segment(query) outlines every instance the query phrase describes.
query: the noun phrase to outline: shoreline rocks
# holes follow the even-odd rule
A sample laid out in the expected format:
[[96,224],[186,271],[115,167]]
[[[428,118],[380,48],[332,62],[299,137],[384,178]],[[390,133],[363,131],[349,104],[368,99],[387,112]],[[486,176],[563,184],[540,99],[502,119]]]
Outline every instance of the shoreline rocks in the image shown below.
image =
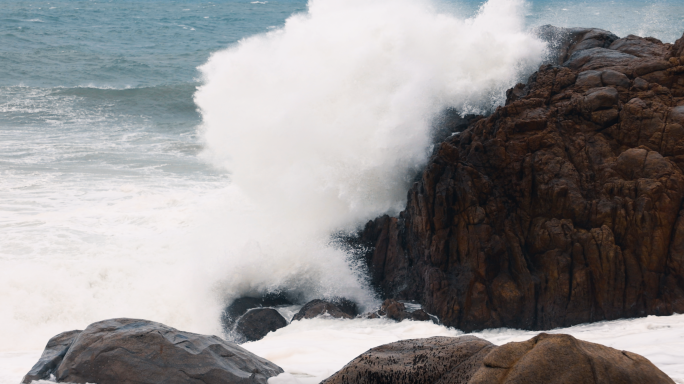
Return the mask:
[[400,341],[373,348],[359,356],[321,384],[408,384],[412,383],[439,384],[511,384],[515,383],[540,384],[675,384],[672,380],[644,357],[627,351],[619,351],[609,347],[576,339],[570,335],[542,333],[525,342],[512,342],[498,347],[485,340],[473,336],[451,337],[436,337]]
[[238,320],[251,309],[258,308],[264,308],[291,305],[295,304],[283,294],[277,293],[272,293],[257,297],[241,297],[234,300],[224,310],[221,315],[221,320],[224,330],[230,331]]
[[288,325],[288,321],[276,310],[272,308],[256,308],[249,311],[238,320],[235,327],[234,332],[244,338],[244,341],[256,341],[261,339],[266,336],[269,332],[275,331]]
[[335,299],[325,300],[316,299],[309,302],[302,307],[298,313],[293,316],[292,321],[295,321],[303,319],[311,319],[320,316],[329,316],[335,318],[339,318],[352,319],[359,314],[356,304],[344,298],[333,298]]
[[372,312],[367,314],[361,315],[365,318],[379,318],[382,316],[400,322],[406,319],[416,321],[432,321],[438,324],[438,321],[433,320],[423,309],[417,309],[409,312],[404,303],[391,299],[387,299],[383,303],[378,311]]
[[257,383],[266,384],[268,379],[283,372],[280,367],[234,344],[213,336],[206,336],[177,330],[162,324],[144,320],[122,318],[107,320],[91,324],[84,331],[73,331],[60,334],[50,340],[42,357],[21,382],[27,384],[34,380],[48,379],[52,373],[58,382],[111,384],[128,383],[151,384],[196,383]]
[[269,331],[274,331],[287,325],[288,321],[273,308],[292,305],[294,304],[282,293],[270,293],[259,297],[241,297],[236,299],[229,305],[224,310],[221,315],[221,323],[226,337],[232,341],[238,343],[242,343],[248,341],[255,341],[264,337]]
[[444,324],[467,331],[504,327],[543,330],[589,322],[684,312],[684,55],[684,37],[672,45],[650,38],[631,36],[620,38],[603,30],[547,28],[546,35],[557,38],[557,63],[543,66],[525,83],[508,90],[506,104],[487,117],[473,119],[467,129],[440,142],[420,178],[409,191],[406,209],[397,217],[383,216],[368,223],[357,242],[371,246],[365,257],[373,283],[385,298],[417,301]]

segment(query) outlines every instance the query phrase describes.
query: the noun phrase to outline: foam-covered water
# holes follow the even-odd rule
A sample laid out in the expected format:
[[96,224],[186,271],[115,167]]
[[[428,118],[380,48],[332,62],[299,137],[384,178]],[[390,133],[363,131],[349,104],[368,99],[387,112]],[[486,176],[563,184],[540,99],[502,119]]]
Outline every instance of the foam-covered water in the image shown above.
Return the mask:
[[[332,232],[350,230],[382,212],[396,213],[403,205],[408,183],[425,161],[430,145],[430,119],[445,106],[478,111],[498,104],[505,89],[525,75],[542,59],[543,47],[527,30],[543,24],[603,27],[623,36],[629,33],[653,36],[672,43],[684,30],[684,4],[676,0],[611,2],[490,0],[483,8],[481,1],[373,0],[342,0],[204,1],[47,0],[0,3],[0,352],[0,383],[15,383],[50,336],[106,318],[125,316],[152,319],[189,331],[220,334],[219,314],[226,302],[238,295],[284,290],[302,299],[344,295],[369,308],[378,303],[359,268],[328,238]],[[319,323],[313,321],[278,331],[295,340],[297,333],[342,326],[327,336],[334,346],[356,327],[376,336],[372,343],[392,341],[382,330],[395,325],[372,321]],[[424,324],[393,333],[401,338],[455,331]],[[346,354],[372,345],[360,343]],[[297,366],[295,354],[284,365]],[[323,362],[319,373],[334,366]]]

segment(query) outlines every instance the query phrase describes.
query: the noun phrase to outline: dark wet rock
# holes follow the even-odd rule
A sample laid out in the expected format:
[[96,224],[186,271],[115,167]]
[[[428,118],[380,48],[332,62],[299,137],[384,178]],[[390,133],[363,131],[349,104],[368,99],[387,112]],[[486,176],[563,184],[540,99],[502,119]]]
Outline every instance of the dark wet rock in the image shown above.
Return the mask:
[[301,308],[299,312],[295,314],[292,320],[293,321],[304,319],[311,319],[323,315],[339,318],[351,319],[355,317],[358,313],[356,304],[344,298],[337,298],[329,300],[324,300],[316,299],[309,302]]
[[546,25],[536,30],[538,36],[549,44],[551,56],[548,61],[554,64],[562,64],[576,52],[583,50],[595,48],[608,48],[614,41],[619,40],[617,36],[608,31],[596,28],[565,28]]
[[583,72],[579,74],[576,81],[576,85],[582,87],[590,88],[599,87],[603,86],[602,77],[602,72],[600,71],[589,70]]
[[557,335],[541,334],[525,342],[512,342],[499,347],[473,336],[452,337],[437,337],[399,341],[374,348],[356,358],[322,383],[329,384],[409,384],[415,383],[438,384],[518,384],[674,384],[672,380],[644,357],[627,351],[621,351],[601,345],[578,340],[568,335]]
[[221,320],[224,330],[231,332],[239,318],[249,311],[250,309],[268,307],[277,307],[279,306],[294,305],[284,294],[280,293],[276,294],[272,293],[259,297],[241,297],[235,300],[225,308],[221,316]]
[[[501,327],[548,329],[595,321],[684,312],[684,103],[684,60],[671,55],[684,46],[683,38],[674,47],[651,39],[632,38],[620,41],[603,32],[590,35],[585,31],[564,43],[571,65],[544,65],[527,81],[508,92],[507,104],[485,118],[476,119],[461,134],[447,137],[435,150],[423,172],[409,192],[406,209],[397,217],[382,216],[368,223],[359,237],[368,246],[365,258],[372,281],[384,298],[419,302],[427,312],[437,316],[443,324],[468,331]],[[594,41],[577,48],[588,35]]]
[[684,36],[676,41],[671,49],[671,56],[672,58],[676,58],[683,57],[684,55]]
[[626,351],[622,351],[594,343],[578,340],[569,335],[541,334],[525,342],[512,342],[494,349],[484,358],[482,366],[468,382],[470,384],[488,384],[492,383],[509,384],[517,383],[536,384],[631,384],[675,384],[672,380],[648,360],[640,355]]
[[467,383],[480,367],[483,359],[495,346],[488,342],[473,336],[465,336],[457,338],[443,337],[434,337],[423,339],[405,340],[384,345],[371,349],[353,360],[339,371],[321,383],[327,384],[386,384],[433,383],[448,384]]
[[613,86],[625,88],[629,88],[630,85],[630,81],[628,77],[622,73],[612,70],[606,70],[601,72],[601,77],[602,83],[609,86]]
[[464,130],[474,121],[482,117],[481,116],[469,114],[470,115],[461,116],[457,110],[453,109],[447,109],[435,120],[433,132],[433,143],[439,143],[443,141],[448,137],[455,134],[458,134]]
[[668,47],[659,40],[652,38],[645,38],[633,35],[628,36],[617,40],[612,43],[609,48],[610,49],[638,57],[665,57],[668,53]]
[[52,374],[53,376],[73,342],[82,331],[80,330],[75,330],[62,333],[55,336],[49,340],[39,360],[25,376],[22,381],[23,384],[28,384],[33,381],[49,379]]
[[426,312],[421,309],[416,310],[411,312],[407,311],[405,304],[391,299],[386,299],[383,303],[379,312],[377,313],[384,315],[388,318],[398,321],[408,320],[423,321],[431,321],[430,316]]
[[637,58],[636,56],[605,48],[593,48],[585,50],[576,51],[563,65],[573,69],[581,69],[579,68],[593,69],[608,66],[616,66]]
[[[129,319],[112,319],[92,324],[78,334],[68,347],[66,353],[54,372],[58,382],[111,384],[130,383],[148,384],[201,383],[266,383],[268,378],[279,374],[284,371],[274,364],[234,344],[225,341],[215,336],[206,336],[180,331],[162,324],[145,320]],[[56,342],[52,345],[68,345],[71,335],[61,334],[51,340]],[[58,355],[62,353],[61,347],[54,350]]]
[[270,332],[275,331],[288,325],[287,320],[276,310],[272,308],[257,308],[249,311],[238,320],[234,332],[245,340],[239,340],[242,341],[256,341],[261,339]]

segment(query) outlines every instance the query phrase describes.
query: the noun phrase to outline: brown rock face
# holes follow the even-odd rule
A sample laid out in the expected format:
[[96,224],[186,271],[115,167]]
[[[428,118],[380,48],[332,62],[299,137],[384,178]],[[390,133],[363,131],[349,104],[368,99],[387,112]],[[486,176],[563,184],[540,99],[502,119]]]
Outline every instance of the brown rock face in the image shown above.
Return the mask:
[[495,349],[484,358],[483,365],[469,382],[469,384],[512,383],[543,383],[547,384],[596,383],[617,384],[640,383],[675,383],[643,356],[626,351],[621,351],[601,345],[578,340],[569,335],[552,335],[543,333],[525,342],[511,342]]
[[526,85],[520,84],[508,92],[508,102],[487,118],[475,119],[463,133],[449,137],[439,145],[420,178],[409,191],[407,206],[398,218],[384,216],[368,224],[360,239],[375,248],[366,258],[374,281],[386,297],[419,301],[428,312],[438,316],[443,323],[468,331],[503,326],[530,329],[546,329],[602,320],[684,312],[684,56],[684,38],[672,45],[634,36],[618,39],[604,30],[556,31],[563,36],[560,58],[564,65],[543,65]]
[[338,299],[326,300],[315,299],[309,302],[302,307],[298,313],[293,316],[292,321],[295,321],[305,319],[311,319],[320,316],[325,315],[336,318],[340,318],[353,319],[358,313],[356,304],[344,298],[336,298]]
[[433,337],[425,339],[405,340],[376,347],[359,356],[321,384],[391,384],[428,383],[453,384],[466,383],[476,372],[481,367],[483,358],[496,346],[486,341],[470,335],[458,338],[444,337]]
[[408,319],[418,321],[432,321],[428,314],[421,309],[416,310],[412,312],[408,311],[403,303],[390,299],[384,301],[378,314],[385,314],[387,318],[398,321],[402,321]]
[[568,335],[541,334],[525,342],[513,342],[497,347],[486,341],[473,336],[466,336],[457,338],[437,337],[401,341],[374,348],[356,358],[342,369],[323,382],[327,384],[433,384],[512,384],[516,383],[539,384],[675,384],[672,380],[644,357],[627,351],[620,351],[601,345],[578,340]]

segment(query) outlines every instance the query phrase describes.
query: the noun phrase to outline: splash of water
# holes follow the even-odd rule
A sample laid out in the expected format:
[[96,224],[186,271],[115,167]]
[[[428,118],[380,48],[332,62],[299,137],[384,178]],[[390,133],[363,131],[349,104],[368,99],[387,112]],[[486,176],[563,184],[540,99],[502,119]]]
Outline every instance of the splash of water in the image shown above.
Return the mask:
[[430,120],[445,107],[486,108],[499,102],[504,89],[512,85],[526,69],[536,67],[543,55],[544,45],[524,31],[523,0],[490,0],[475,17],[467,19],[443,12],[427,0],[312,0],[306,13],[291,16],[283,28],[244,40],[214,56],[201,68],[204,80],[195,98],[203,117],[201,135],[206,147],[206,159],[231,172],[231,182],[143,176],[122,178],[74,177],[73,185],[40,180],[20,196],[29,208],[36,200],[46,204],[9,223],[0,273],[0,322],[4,349],[41,348],[49,337],[108,317],[143,317],[192,332],[220,334],[219,315],[223,305],[236,296],[284,290],[305,299],[339,295],[354,300],[364,308],[376,300],[345,252],[330,245],[330,233],[349,230],[382,213],[402,210],[412,175],[425,164],[430,143]]
[[[208,160],[230,172],[233,185],[260,211],[255,232],[244,235],[251,240],[251,250],[235,256],[234,270],[256,268],[263,277],[232,273],[223,288],[233,293],[241,283],[260,290],[269,285],[290,286],[294,281],[309,280],[310,284],[299,284],[299,289],[329,292],[362,300],[363,284],[343,266],[346,255],[325,245],[331,231],[350,230],[383,213],[396,213],[403,208],[412,176],[426,163],[430,141],[430,122],[443,108],[484,109],[501,102],[503,91],[514,84],[525,71],[538,66],[546,46],[524,30],[523,0],[489,0],[473,18],[465,19],[439,11],[435,4],[421,0],[311,0],[307,13],[291,16],[282,29],[245,39],[227,50],[214,54],[201,69],[204,82],[194,97],[203,117],[202,134]],[[289,282],[278,279],[290,275]]]

